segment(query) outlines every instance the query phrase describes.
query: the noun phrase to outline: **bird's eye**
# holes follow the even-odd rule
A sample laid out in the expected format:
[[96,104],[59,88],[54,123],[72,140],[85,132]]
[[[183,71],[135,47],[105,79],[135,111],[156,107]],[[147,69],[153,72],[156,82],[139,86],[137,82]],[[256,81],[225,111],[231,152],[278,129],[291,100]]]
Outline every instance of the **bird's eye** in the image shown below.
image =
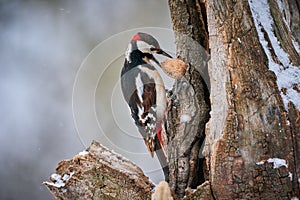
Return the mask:
[[150,47],[150,51],[155,51],[157,49],[154,47]]

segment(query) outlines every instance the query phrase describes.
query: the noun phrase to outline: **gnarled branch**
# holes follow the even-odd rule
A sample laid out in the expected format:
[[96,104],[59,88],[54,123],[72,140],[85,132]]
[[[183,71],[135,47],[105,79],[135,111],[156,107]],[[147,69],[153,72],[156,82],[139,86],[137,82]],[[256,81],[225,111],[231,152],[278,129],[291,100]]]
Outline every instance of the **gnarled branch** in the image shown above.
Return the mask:
[[140,168],[125,158],[107,149],[98,143],[93,141],[90,147],[85,151],[75,156],[73,159],[61,161],[56,169],[56,173],[51,175],[50,182],[43,182],[57,199],[105,199],[109,200],[118,199],[134,199],[138,200],[143,199],[151,199],[151,190],[155,187],[144,174]]

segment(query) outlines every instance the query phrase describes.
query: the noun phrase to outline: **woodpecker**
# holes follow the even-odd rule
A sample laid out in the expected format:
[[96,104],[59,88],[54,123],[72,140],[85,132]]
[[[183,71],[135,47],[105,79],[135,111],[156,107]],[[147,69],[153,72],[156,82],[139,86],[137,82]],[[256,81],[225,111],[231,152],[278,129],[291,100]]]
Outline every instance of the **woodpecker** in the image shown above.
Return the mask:
[[133,36],[129,44],[125,54],[125,61],[121,73],[121,86],[124,97],[130,108],[132,117],[139,130],[152,157],[153,157],[155,151],[162,165],[164,155],[159,155],[157,150],[162,149],[162,140],[161,136],[162,126],[165,115],[167,104],[166,92],[162,78],[151,61],[153,61],[159,66],[161,65],[154,56],[153,54],[160,54],[170,58],[173,58],[159,47],[160,46],[157,40],[149,34],[139,32]]

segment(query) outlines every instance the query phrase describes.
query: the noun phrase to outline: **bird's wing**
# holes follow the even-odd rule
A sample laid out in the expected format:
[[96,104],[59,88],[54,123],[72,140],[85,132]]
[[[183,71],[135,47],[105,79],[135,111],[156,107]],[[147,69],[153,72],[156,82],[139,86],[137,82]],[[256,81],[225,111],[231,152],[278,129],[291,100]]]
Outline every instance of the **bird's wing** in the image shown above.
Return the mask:
[[[156,100],[157,93],[156,88],[156,84],[154,80],[156,78],[154,74],[159,74],[154,67],[146,64],[133,68],[125,73],[122,72],[121,81],[121,85],[123,94],[125,99],[129,105],[133,119],[134,119],[139,131],[143,137],[146,145],[152,157],[153,157],[155,151],[158,158],[163,168],[165,175],[168,174],[167,170],[168,170],[165,153],[156,134],[157,111]],[[153,70],[153,73],[149,72],[149,70]],[[161,79],[161,77],[158,78]]]
[[153,66],[146,64],[133,68],[125,74],[122,75],[121,82],[123,94],[130,107],[132,116],[140,132],[143,137],[147,147],[152,157],[155,150],[156,124],[156,87],[154,78],[148,73],[146,73],[144,69],[156,71],[156,70]]
[[130,100],[129,105],[134,104],[134,102],[139,102],[136,108],[132,110],[132,114],[139,129],[139,131],[142,135],[144,139],[146,145],[152,157],[155,150],[156,125],[156,88],[155,83],[153,78],[146,73],[141,70],[135,79],[136,91],[132,97],[132,103]]

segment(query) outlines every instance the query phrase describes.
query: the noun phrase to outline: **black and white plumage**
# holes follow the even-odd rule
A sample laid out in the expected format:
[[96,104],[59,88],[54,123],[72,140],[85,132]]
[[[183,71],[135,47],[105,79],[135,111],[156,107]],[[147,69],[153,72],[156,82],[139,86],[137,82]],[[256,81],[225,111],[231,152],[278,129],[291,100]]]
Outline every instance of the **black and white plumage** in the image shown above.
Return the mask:
[[[126,52],[124,65],[121,74],[121,84],[123,95],[131,110],[131,114],[139,130],[152,157],[153,157],[155,151],[161,149],[162,141],[161,136],[162,124],[165,117],[167,102],[165,89],[163,81],[160,75],[151,62],[151,60],[160,65],[153,55],[155,53],[167,56],[171,58],[171,56],[161,50],[159,44],[155,38],[148,34],[140,32],[134,35],[129,44]],[[157,151],[156,153],[162,163],[162,161]]]

